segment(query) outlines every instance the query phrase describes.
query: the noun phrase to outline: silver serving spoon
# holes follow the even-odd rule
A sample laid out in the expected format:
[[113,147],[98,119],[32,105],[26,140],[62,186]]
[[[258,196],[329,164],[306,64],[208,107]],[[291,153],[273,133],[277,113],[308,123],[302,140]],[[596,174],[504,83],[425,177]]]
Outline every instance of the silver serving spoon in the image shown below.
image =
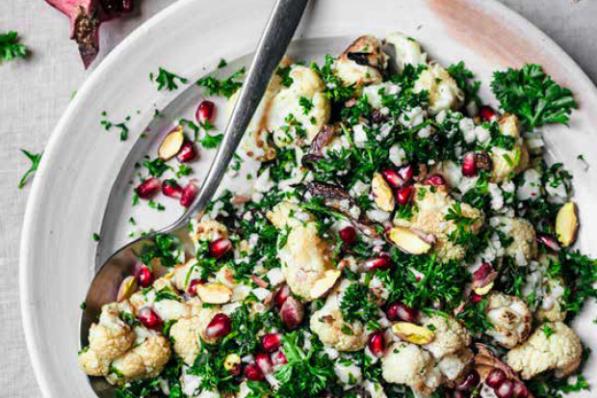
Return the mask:
[[[270,80],[285,52],[304,13],[308,0],[277,0],[259,43],[252,63],[225,131],[224,136],[208,174],[195,200],[186,213],[170,226],[125,245],[110,257],[99,269],[92,281],[85,300],[85,308],[82,313],[80,326],[81,346],[86,346],[88,342],[88,333],[90,325],[97,320],[103,305],[115,301],[119,287],[124,278],[132,274],[137,257],[143,247],[154,244],[154,239],[157,234],[172,234],[180,237],[183,242],[188,242],[188,224],[192,216],[203,210],[211,199],[218,187]],[[104,378],[90,377],[90,384],[99,398],[114,397],[114,387],[107,383]]]

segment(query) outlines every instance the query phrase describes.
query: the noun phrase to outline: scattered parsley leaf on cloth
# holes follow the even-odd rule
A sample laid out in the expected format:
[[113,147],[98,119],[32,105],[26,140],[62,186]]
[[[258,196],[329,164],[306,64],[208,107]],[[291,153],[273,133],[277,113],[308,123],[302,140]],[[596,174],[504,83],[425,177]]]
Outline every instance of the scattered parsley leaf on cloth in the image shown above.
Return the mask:
[[6,33],[0,33],[0,62],[5,61],[9,61],[13,60],[17,58],[24,58],[28,55],[28,50],[26,46],[18,41],[20,41],[18,33],[14,31],[10,31]]
[[501,108],[507,112],[513,113],[520,117],[526,128],[530,130],[548,124],[568,124],[571,111],[578,107],[571,91],[567,88],[558,85],[550,76],[545,73],[540,65],[528,64],[521,69],[514,69],[510,68],[502,72],[495,72],[491,84],[492,89],[500,103]]
[[24,149],[21,149],[21,152],[31,161],[31,165],[29,169],[25,173],[19,181],[18,188],[21,189],[25,186],[29,177],[33,175],[37,170],[42,157],[42,153],[32,153]]

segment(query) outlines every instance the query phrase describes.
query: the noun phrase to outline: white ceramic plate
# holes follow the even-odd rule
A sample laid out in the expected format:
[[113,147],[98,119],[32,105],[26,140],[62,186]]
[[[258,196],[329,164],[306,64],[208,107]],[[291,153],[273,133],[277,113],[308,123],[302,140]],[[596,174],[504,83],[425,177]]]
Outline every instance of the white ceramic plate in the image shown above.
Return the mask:
[[[109,55],[81,88],[51,137],[29,199],[22,237],[20,275],[22,308],[26,337],[35,372],[44,395],[48,397],[91,397],[95,396],[75,363],[79,340],[79,307],[94,272],[97,244],[91,240],[92,233],[102,230],[102,257],[127,240],[131,188],[125,179],[119,180],[114,189],[108,212],[104,215],[112,187],[121,168],[140,133],[151,124],[147,139],[134,147],[134,158],[155,144],[162,129],[180,112],[190,112],[200,97],[197,86],[172,92],[157,92],[147,76],[161,65],[194,81],[216,66],[221,57],[237,62],[254,48],[273,1],[269,0],[181,0],[140,27]],[[597,255],[597,226],[589,221],[597,219],[597,207],[593,205],[597,192],[597,136],[594,131],[597,121],[597,91],[591,82],[573,61],[549,39],[529,23],[497,2],[466,0],[369,0],[315,0],[311,4],[298,33],[299,43],[290,52],[299,59],[318,59],[326,52],[337,53],[359,34],[372,33],[382,37],[388,32],[399,30],[417,38],[431,55],[446,64],[463,59],[484,81],[482,96],[489,98],[488,78],[493,70],[530,62],[540,63],[560,82],[573,90],[582,108],[573,115],[570,128],[550,128],[546,133],[551,158],[565,163],[575,176],[576,194],[583,223],[579,245],[586,253]],[[111,120],[119,121],[130,115],[131,138],[122,144],[114,132],[105,133],[99,123],[102,111],[107,111]],[[164,213],[137,210],[136,217],[142,227],[163,226],[181,210],[171,203]],[[597,336],[593,322],[595,307],[594,303],[574,325],[585,343],[596,351]],[[597,382],[597,362],[593,356],[585,371],[593,383]],[[152,122],[155,107],[166,110],[164,121]],[[593,167],[587,170],[576,158],[581,152]]]

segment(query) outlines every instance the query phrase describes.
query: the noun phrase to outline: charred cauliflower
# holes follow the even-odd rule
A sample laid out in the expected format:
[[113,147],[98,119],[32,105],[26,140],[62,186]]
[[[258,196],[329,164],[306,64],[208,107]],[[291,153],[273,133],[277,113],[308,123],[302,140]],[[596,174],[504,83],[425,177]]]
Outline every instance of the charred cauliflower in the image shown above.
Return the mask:
[[563,378],[575,371],[579,367],[582,357],[582,345],[579,338],[571,328],[561,322],[546,323],[538,327],[526,342],[510,350],[506,356],[506,362],[513,369],[521,374],[522,378],[527,380],[547,370],[554,370],[556,377]]
[[464,98],[464,94],[450,74],[443,67],[436,63],[428,64],[426,69],[420,74],[414,85],[414,91],[417,92],[427,91],[429,98],[429,111],[433,114],[437,114],[442,111],[453,110],[457,109],[463,104]]
[[340,307],[340,303],[342,299],[342,292],[348,283],[340,283],[342,284],[328,296],[323,307],[311,315],[310,324],[311,331],[317,335],[324,344],[330,346],[339,351],[357,351],[363,349],[366,343],[367,337],[365,331],[365,327],[361,322],[357,321],[349,323],[344,320]]
[[381,44],[379,40],[372,36],[361,36],[355,40],[335,62],[333,67],[335,72],[345,85],[350,86],[354,85],[358,87],[371,84],[382,83],[382,73],[385,69],[387,65],[387,56],[381,49]]
[[391,383],[408,385],[416,392],[425,395],[430,395],[439,385],[441,381],[441,374],[435,366],[435,361],[430,353],[422,349],[416,345],[404,342],[398,342],[389,347],[386,353],[381,359],[382,365],[382,376],[386,382]]
[[485,332],[492,337],[501,345],[507,348],[512,348],[526,340],[531,331],[532,315],[525,302],[517,297],[495,292],[489,295],[487,310],[487,318],[493,327]]
[[[456,225],[454,221],[446,219],[448,212],[455,209],[456,201],[450,197],[446,187],[436,187],[432,189],[429,185],[416,184],[413,199],[414,205],[417,211],[413,213],[410,219],[405,219],[398,217],[394,217],[394,224],[398,226],[410,228],[433,236],[436,240],[434,248],[440,258],[445,261],[453,259],[462,259],[465,254],[464,248],[450,240],[449,235],[456,230]],[[461,215],[472,220],[470,227],[471,233],[477,233],[483,224],[484,220],[484,216],[482,212],[464,203],[459,204]]]

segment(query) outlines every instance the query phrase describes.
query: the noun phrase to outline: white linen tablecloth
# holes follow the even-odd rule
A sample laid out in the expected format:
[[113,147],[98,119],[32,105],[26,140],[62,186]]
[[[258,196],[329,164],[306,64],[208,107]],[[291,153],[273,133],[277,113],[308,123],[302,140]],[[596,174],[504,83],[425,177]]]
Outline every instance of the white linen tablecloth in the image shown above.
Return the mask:
[[[71,96],[89,74],[83,70],[75,45],[68,38],[67,18],[41,0],[0,0],[0,31],[17,30],[33,53],[28,59],[0,64],[0,348],[0,398],[37,397],[42,395],[35,380],[25,345],[20,314],[18,286],[18,268],[20,233],[29,185],[19,192],[17,185],[19,178],[28,167],[28,162],[18,149],[25,148],[35,152],[42,151],[56,123],[67,106]],[[594,21],[597,14],[597,0],[500,0],[525,16],[555,40],[580,64],[593,80],[597,82],[597,65],[594,61],[597,53],[597,25]],[[102,51],[95,64],[137,26],[175,0],[136,0],[140,5],[133,16],[104,25],[102,31]],[[53,264],[39,264],[48,268]]]

